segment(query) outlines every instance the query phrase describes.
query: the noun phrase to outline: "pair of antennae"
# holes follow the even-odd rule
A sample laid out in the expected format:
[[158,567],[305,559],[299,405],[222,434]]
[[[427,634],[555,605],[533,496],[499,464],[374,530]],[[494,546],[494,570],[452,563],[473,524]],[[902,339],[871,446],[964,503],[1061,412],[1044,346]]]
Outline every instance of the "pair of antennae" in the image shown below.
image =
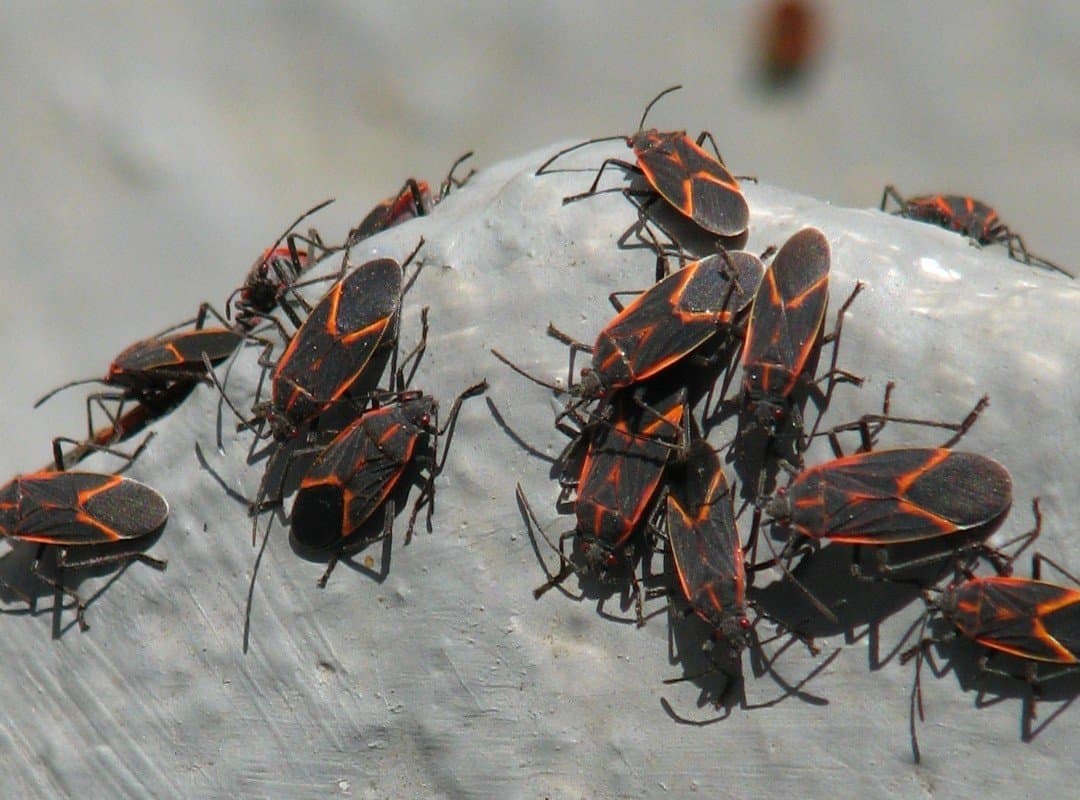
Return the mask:
[[[541,165],[533,175],[540,176],[549,166],[564,155],[589,145],[607,141],[624,140],[628,137],[624,135],[615,135],[590,139],[560,151],[555,154]],[[662,91],[647,104],[638,126],[639,131],[644,130],[645,121],[653,106],[666,95],[683,88],[681,84],[669,87]]]

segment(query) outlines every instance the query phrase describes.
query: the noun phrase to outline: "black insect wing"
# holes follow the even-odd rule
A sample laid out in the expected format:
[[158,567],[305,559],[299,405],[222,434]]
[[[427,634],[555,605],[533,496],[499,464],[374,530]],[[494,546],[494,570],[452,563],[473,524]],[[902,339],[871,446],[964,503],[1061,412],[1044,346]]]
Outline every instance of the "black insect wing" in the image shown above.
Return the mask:
[[704,440],[695,440],[691,446],[684,465],[672,472],[667,503],[667,530],[676,579],[689,606],[712,627],[716,638],[724,640],[736,651],[750,644],[751,628],[746,601],[746,577],[742,547],[735,524],[731,493],[715,451]]
[[659,282],[638,297],[606,325],[597,338],[592,360],[593,374],[602,386],[611,389],[625,387],[650,377],[670,367],[713,337],[731,331],[734,318],[750,304],[759,286],[764,269],[759,258],[748,253],[732,252],[713,255],[692,263]]
[[791,394],[801,376],[808,372],[808,363],[820,337],[827,303],[830,256],[828,242],[820,231],[809,227],[795,234],[783,246],[766,272],[750,313],[742,362],[744,369],[743,387],[745,408],[764,426],[773,431],[789,414]]
[[716,235],[730,237],[738,235],[747,229],[749,222],[749,208],[737,181],[722,162],[707,153],[683,132],[664,132],[651,130],[636,133],[629,142],[634,151],[639,166],[649,182],[670,204],[705,230]]
[[311,466],[302,480],[291,514],[292,536],[304,549],[326,550],[351,537],[362,528],[385,501],[417,453],[426,449],[436,405],[433,397],[419,394],[394,404],[368,411],[337,435]]
[[244,338],[240,333],[224,328],[208,328],[179,333],[170,336],[137,343],[121,352],[110,367],[107,382],[137,387],[159,385],[163,382],[153,374],[155,370],[166,370],[178,373],[189,372],[194,378],[205,372],[204,354],[214,366],[232,355]]
[[0,489],[0,533],[16,540],[63,546],[96,545],[146,536],[160,529],[168,518],[168,505],[160,494],[148,486],[121,476],[72,471],[35,473],[16,478]]
[[364,372],[383,343],[392,337],[401,301],[402,267],[393,259],[379,259],[360,266],[331,288],[293,337],[277,363],[272,380],[271,422],[283,432],[319,415],[332,403],[342,397]]
[[590,570],[604,574],[621,572],[632,561],[636,548],[629,547],[650,515],[665,466],[671,456],[683,422],[687,394],[685,388],[672,389],[665,384],[652,383],[630,391],[624,390],[616,396],[612,421],[596,426],[582,469],[575,508],[578,535],[575,539],[575,552]]

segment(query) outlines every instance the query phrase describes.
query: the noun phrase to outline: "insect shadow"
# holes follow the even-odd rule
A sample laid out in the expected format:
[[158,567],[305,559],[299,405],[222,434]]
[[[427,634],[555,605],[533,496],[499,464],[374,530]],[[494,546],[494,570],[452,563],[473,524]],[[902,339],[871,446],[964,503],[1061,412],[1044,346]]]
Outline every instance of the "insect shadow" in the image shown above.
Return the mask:
[[[805,688],[839,656],[841,649],[836,649],[796,682],[775,667],[790,647],[800,645],[799,637],[782,632],[762,639],[755,631],[748,647],[750,675],[758,679],[768,677],[781,693],[766,699],[748,697],[747,677],[741,653],[724,643],[714,641],[714,632],[706,622],[688,610],[673,604],[669,608],[669,664],[682,666],[682,677],[669,679],[664,683],[693,682],[700,690],[694,706],[699,709],[710,707],[720,713],[703,719],[692,719],[679,711],[664,697],[660,702],[665,712],[674,722],[698,727],[718,723],[728,718],[733,709],[758,710],[772,707],[791,697],[813,705],[828,705],[828,699],[808,692]],[[783,639],[782,644],[766,653],[764,645]]]
[[[1011,700],[1021,699],[1019,739],[1024,742],[1031,742],[1052,725],[1072,705],[1080,691],[1080,673],[1069,674],[1040,684],[1037,696],[1034,689],[1023,677],[1025,668],[1030,662],[999,652],[990,653],[975,642],[963,636],[951,636],[954,632],[947,620],[936,618],[930,622],[928,631],[934,640],[924,652],[924,663],[936,679],[942,679],[952,673],[963,692],[975,692],[974,705],[976,709],[988,708]],[[1043,710],[1048,704],[1053,706],[1052,712],[1036,715],[1036,709]],[[1041,665],[1052,670],[1058,665]],[[989,666],[996,671],[988,671],[984,665]]]
[[[0,614],[33,617],[45,611],[52,612],[52,639],[58,639],[78,623],[74,616],[66,625],[63,621],[63,612],[76,610],[75,602],[65,602],[65,597],[61,590],[34,574],[33,567],[37,558],[39,546],[31,543],[19,543],[0,559],[0,596],[5,604],[0,609]],[[107,558],[106,562],[57,568],[57,559],[64,548],[53,546],[46,547],[38,567],[43,574],[76,591],[85,580],[109,576],[106,582],[83,600],[84,613],[121,577],[136,559],[124,560],[122,555],[142,553],[152,548],[162,535],[163,527],[124,546],[113,544],[79,547],[77,553],[79,561],[92,561],[99,558]],[[46,609],[38,609],[38,600],[48,596],[53,597],[53,604]],[[9,607],[9,603],[19,604]]]

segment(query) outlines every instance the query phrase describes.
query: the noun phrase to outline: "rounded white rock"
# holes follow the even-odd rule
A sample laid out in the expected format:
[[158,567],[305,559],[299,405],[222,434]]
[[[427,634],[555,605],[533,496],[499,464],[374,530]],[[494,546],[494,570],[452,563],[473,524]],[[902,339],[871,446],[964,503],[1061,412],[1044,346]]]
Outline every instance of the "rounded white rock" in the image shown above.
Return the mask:
[[[89,633],[78,634],[67,612],[59,641],[50,640],[50,614],[0,616],[13,676],[0,687],[7,731],[8,783],[27,795],[55,792],[167,796],[271,795],[324,797],[334,790],[367,797],[637,797],[670,794],[868,797],[887,784],[914,791],[964,776],[966,796],[1007,784],[1061,795],[1070,776],[1080,715],[1069,709],[1030,745],[1018,740],[1023,686],[1005,687],[1007,702],[981,709],[953,674],[923,680],[928,722],[920,729],[924,765],[911,765],[907,708],[913,670],[894,659],[871,672],[864,640],[846,646],[841,635],[823,638],[818,660],[796,645],[775,664],[776,673],[796,683],[837,647],[844,651],[796,695],[761,711],[734,708],[727,720],[698,728],[674,722],[661,703],[694,720],[717,716],[698,683],[662,684],[685,671],[669,650],[669,617],[661,612],[638,630],[617,594],[603,604],[622,624],[597,614],[597,597],[575,600],[554,590],[536,602],[531,590],[545,579],[513,493],[519,481],[548,531],[558,534],[573,522],[555,513],[551,462],[566,442],[551,426],[558,406],[549,392],[512,372],[489,354],[492,347],[552,382],[566,377],[567,349],[544,334],[549,321],[587,342],[611,314],[608,293],[650,285],[655,261],[647,249],[619,249],[615,243],[637,215],[618,192],[563,205],[562,198],[588,187],[590,173],[532,174],[553,148],[483,170],[426,216],[363,242],[351,254],[355,263],[380,254],[402,259],[424,235],[423,270],[404,303],[402,345],[417,341],[420,309],[430,305],[431,334],[414,385],[438,397],[446,411],[455,394],[484,377],[491,385],[485,397],[466,401],[438,493],[433,533],[421,529],[408,547],[395,534],[384,581],[341,564],[324,591],[315,587],[324,565],[299,557],[290,546],[286,522],[275,518],[253,593],[249,653],[241,650],[249,579],[256,560],[244,498],[253,498],[265,464],[211,387],[200,387],[180,409],[154,426],[157,436],[128,473],[166,495],[173,515],[152,554],[170,561],[167,573],[132,567],[88,608]],[[962,446],[1002,461],[1014,479],[1014,509],[997,537],[1028,529],[1030,497],[1040,495],[1046,528],[1038,547],[1067,565],[1080,566],[1075,524],[1080,456],[1076,443],[1080,386],[1076,365],[1080,283],[1010,261],[1002,247],[975,248],[958,235],[875,211],[838,208],[770,186],[746,183],[751,215],[748,250],[759,252],[809,225],[824,231],[832,248],[830,307],[836,309],[859,280],[867,284],[846,318],[839,363],[867,380],[862,388],[838,386],[825,425],[878,410],[886,382],[895,380],[894,411],[905,416],[958,419],[986,392],[991,403]],[[233,402],[249,409],[258,379],[257,348],[246,348],[223,376]],[[743,655],[747,702],[762,702],[784,693],[775,677],[751,677],[750,657]],[[920,611],[914,603],[880,625],[881,652],[888,653]],[[883,444],[935,444],[941,431],[890,426]],[[583,150],[582,164],[627,154],[616,144]],[[975,660],[962,646],[954,650],[966,684]],[[90,596],[106,582],[91,575],[79,587]],[[829,458],[827,446],[816,442],[807,461]],[[1048,690],[1043,719],[1062,701]],[[95,456],[85,467],[109,469],[106,458]],[[555,559],[541,540],[538,550],[551,566]],[[384,551],[370,551],[377,570]]]

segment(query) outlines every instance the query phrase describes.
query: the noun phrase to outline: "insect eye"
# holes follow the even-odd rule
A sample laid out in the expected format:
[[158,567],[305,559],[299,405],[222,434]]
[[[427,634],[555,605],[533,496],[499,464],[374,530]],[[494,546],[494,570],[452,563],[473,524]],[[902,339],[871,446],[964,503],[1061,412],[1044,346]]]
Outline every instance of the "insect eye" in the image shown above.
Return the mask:
[[614,568],[618,563],[618,556],[612,551],[610,551],[605,554],[604,559],[604,565],[609,568]]
[[749,630],[751,628],[751,624],[750,620],[746,617],[741,617],[738,623],[741,629],[745,630]]
[[785,415],[784,409],[777,407],[772,410],[773,419],[777,422],[782,421]]

